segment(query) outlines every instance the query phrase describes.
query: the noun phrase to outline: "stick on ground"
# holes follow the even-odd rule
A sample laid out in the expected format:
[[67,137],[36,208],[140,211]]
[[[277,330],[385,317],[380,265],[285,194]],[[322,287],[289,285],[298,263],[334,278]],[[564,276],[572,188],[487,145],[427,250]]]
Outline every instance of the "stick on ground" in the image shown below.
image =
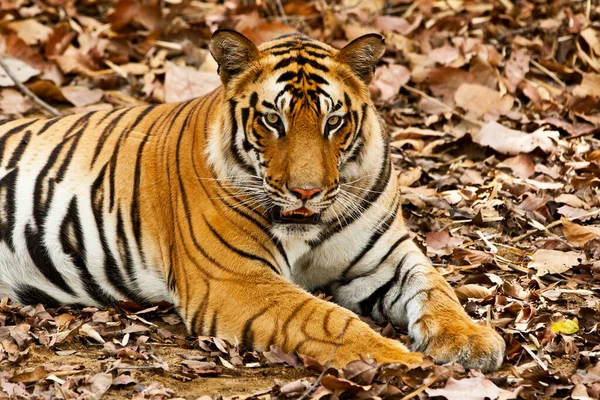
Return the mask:
[[44,101],[35,94],[14,76],[12,72],[8,66],[1,57],[0,59],[0,66],[14,83],[21,92],[32,100],[41,107],[50,113],[54,116],[61,116],[61,113],[55,108],[51,106]]

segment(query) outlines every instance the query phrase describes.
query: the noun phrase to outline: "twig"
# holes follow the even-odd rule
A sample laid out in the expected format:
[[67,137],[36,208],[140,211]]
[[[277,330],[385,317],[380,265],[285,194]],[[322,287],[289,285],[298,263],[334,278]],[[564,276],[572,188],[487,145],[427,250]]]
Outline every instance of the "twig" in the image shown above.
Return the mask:
[[567,86],[556,74],[549,70],[534,59],[529,60],[532,64],[543,72],[564,89]]
[[61,116],[61,113],[55,108],[51,106],[36,95],[14,76],[12,72],[8,66],[1,57],[0,59],[0,67],[5,71],[8,76],[14,83],[21,92],[31,99],[37,104],[44,109],[49,112],[54,116]]
[[432,379],[428,383],[424,384],[414,391],[403,397],[401,400],[408,400],[416,396],[425,390],[429,387],[439,379],[440,375],[434,375]]
[[408,85],[401,86],[410,92],[411,92],[419,95],[438,105],[443,107],[453,114],[466,121],[477,126],[482,127],[483,123],[479,121],[470,118],[463,115],[450,106],[435,98],[420,90],[415,88]]

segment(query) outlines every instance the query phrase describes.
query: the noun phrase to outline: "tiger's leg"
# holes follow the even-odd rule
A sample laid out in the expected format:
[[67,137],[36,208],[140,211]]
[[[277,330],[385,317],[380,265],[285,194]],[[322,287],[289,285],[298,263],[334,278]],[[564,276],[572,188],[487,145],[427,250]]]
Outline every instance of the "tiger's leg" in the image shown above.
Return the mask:
[[380,254],[388,253],[379,266],[357,264],[348,277],[332,287],[335,298],[338,303],[363,314],[371,315],[375,320],[383,321],[388,320],[399,326],[407,326],[413,349],[431,356],[438,362],[456,361],[469,368],[477,368],[487,371],[498,369],[503,360],[505,344],[502,338],[492,329],[475,323],[466,313],[448,283],[431,265],[427,258],[406,234],[391,232],[390,236],[383,239],[370,251],[376,251],[379,245]]
[[253,272],[236,279],[220,279],[214,276],[209,281],[198,275],[194,277],[194,269],[188,269],[186,282],[180,286],[194,287],[193,292],[180,296],[179,308],[190,332],[222,337],[233,342],[239,342],[247,349],[267,350],[273,343],[287,352],[295,350],[302,354],[310,355],[323,363],[330,361],[337,367],[344,366],[361,355],[374,358],[378,361],[418,365],[422,359],[421,353],[411,353],[399,342],[380,336],[350,311],[337,305],[317,298],[263,268],[252,268]]

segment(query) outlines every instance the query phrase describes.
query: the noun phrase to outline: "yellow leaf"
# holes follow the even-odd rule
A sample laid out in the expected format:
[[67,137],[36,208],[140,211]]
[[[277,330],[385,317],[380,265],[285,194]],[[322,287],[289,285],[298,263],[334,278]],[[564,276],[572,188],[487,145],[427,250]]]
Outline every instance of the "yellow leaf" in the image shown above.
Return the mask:
[[558,333],[565,334],[569,335],[577,333],[579,329],[577,317],[572,320],[569,320],[554,322],[551,329],[554,333]]

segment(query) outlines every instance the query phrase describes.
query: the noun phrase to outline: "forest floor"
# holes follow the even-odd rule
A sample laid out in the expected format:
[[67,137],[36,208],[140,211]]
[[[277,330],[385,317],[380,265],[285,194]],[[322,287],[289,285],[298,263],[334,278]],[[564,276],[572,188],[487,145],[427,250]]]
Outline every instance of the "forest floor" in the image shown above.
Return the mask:
[[[0,0],[0,58],[14,77],[0,69],[0,119],[106,109],[128,105],[178,101],[201,95],[219,85],[216,66],[206,49],[212,31],[219,27],[236,28],[257,43],[297,30],[339,47],[362,34],[375,31],[386,36],[387,50],[371,85],[373,97],[393,137],[393,156],[401,178],[405,218],[418,243],[453,286],[471,317],[494,326],[507,342],[507,355],[501,370],[486,375],[454,365],[437,366],[429,363],[414,369],[359,360],[340,370],[326,369],[307,356],[282,354],[276,347],[265,353],[239,352],[237,346],[218,339],[186,336],[185,328],[170,306],[162,304],[144,311],[126,302],[117,310],[23,307],[4,299],[0,303],[0,398],[129,398],[140,399],[189,398],[378,398],[403,399],[441,396],[451,400],[561,398],[598,399],[600,395],[600,145],[600,27],[597,1],[535,0],[465,1],[461,0],[381,1],[340,0],[336,2],[288,0],[206,2],[197,0],[82,0]],[[377,328],[385,335],[407,342],[406,332],[391,325]],[[27,89],[42,100],[35,102],[25,94]]]

